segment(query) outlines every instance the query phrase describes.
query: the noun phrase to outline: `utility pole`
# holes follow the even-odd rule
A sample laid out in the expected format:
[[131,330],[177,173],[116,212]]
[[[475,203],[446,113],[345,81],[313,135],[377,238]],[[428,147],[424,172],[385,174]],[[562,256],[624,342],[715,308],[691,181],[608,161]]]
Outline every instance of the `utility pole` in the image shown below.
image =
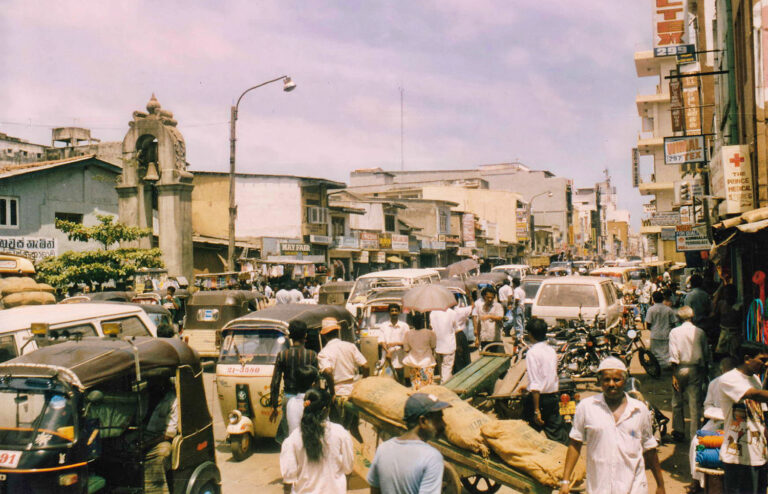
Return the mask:
[[400,112],[401,134],[401,171],[404,171],[404,89],[402,86],[399,88],[400,94]]

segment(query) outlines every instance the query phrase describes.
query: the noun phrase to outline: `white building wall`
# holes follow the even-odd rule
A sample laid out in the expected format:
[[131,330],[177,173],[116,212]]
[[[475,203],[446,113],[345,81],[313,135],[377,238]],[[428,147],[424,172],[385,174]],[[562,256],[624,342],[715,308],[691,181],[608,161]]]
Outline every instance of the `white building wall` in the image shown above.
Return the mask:
[[302,204],[300,181],[294,178],[282,177],[247,177],[237,176],[235,188],[238,211],[236,222],[237,237],[269,237],[302,238],[301,230],[303,209]]

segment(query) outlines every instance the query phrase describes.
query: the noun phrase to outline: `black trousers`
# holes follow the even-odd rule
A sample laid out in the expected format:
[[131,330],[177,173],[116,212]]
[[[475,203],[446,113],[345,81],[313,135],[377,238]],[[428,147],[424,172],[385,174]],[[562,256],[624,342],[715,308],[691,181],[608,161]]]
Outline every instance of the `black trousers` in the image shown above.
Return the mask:
[[559,393],[540,394],[539,404],[539,408],[541,412],[541,417],[544,423],[543,428],[535,424],[534,417],[533,402],[532,395],[528,394],[524,402],[524,417],[531,427],[538,431],[543,430],[548,439],[565,444],[569,442],[567,425],[560,414],[559,405]]
[[768,487],[768,465],[758,466],[739,465],[723,463],[724,476],[723,481],[723,494],[765,494]]

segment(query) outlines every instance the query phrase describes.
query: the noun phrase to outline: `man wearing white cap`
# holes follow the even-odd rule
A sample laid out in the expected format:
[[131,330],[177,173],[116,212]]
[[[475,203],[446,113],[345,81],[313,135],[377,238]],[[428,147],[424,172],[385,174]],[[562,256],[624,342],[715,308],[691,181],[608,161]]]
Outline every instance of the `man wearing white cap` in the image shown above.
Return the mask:
[[563,476],[560,486],[560,494],[568,494],[571,489],[570,478],[581,451],[582,443],[587,443],[587,464],[586,493],[591,494],[648,494],[648,486],[645,471],[646,461],[651,469],[656,482],[656,494],[666,494],[656,448],[658,444],[653,435],[650,412],[643,403],[628,396],[623,390],[628,370],[622,361],[614,357],[608,357],[602,361],[598,369],[598,381],[603,393],[583,399],[577,406],[570,435],[570,442],[566,458]]

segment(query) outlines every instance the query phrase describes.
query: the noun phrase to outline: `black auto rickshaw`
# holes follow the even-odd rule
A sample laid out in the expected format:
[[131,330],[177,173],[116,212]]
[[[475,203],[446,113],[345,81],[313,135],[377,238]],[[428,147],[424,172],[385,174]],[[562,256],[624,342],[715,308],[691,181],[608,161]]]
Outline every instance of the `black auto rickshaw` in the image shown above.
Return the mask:
[[195,352],[180,340],[138,337],[129,341],[94,337],[44,347],[0,365],[0,492],[17,494],[38,493],[145,493],[144,470],[147,450],[162,440],[147,433],[147,424],[162,396],[158,396],[157,382],[165,381],[164,397],[173,392],[178,402],[178,426],[170,448],[170,467],[165,476],[172,494],[215,494],[220,492],[220,473],[215,461],[215,446],[212,420],[207,406],[200,362]]
[[222,330],[223,341],[216,369],[216,385],[222,416],[228,417],[227,438],[231,445],[234,459],[240,461],[246,457],[255,438],[275,438],[279,420],[270,422],[270,388],[274,366],[278,353],[289,346],[288,327],[292,321],[304,322],[308,329],[306,347],[319,353],[322,347],[320,332],[322,320],[327,317],[337,318],[341,327],[340,338],[346,341],[355,341],[355,319],[344,307],[333,305],[295,304],[279,304],[230,321]]
[[221,330],[229,321],[265,307],[267,303],[266,297],[262,293],[246,290],[214,290],[210,291],[199,291],[193,294],[187,301],[185,319],[183,329],[183,339],[203,357],[210,358],[218,357],[221,343]]
[[355,283],[354,281],[336,281],[334,282],[329,282],[319,287],[318,304],[338,305],[344,306],[345,305]]

